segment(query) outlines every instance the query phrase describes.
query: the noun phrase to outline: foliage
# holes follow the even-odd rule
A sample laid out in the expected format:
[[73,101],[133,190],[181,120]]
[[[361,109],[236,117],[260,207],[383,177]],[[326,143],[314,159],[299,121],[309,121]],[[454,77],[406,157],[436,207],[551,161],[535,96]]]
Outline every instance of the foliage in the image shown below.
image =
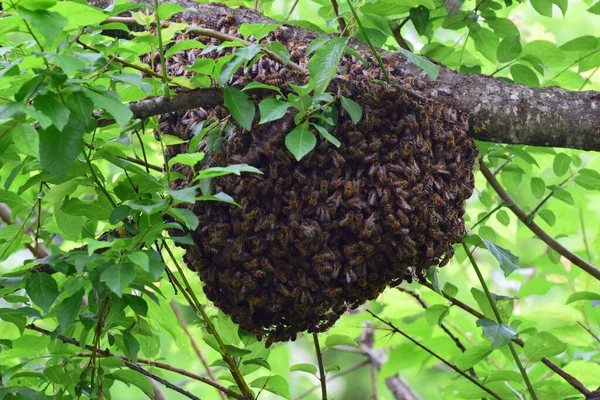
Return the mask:
[[[173,246],[192,238],[169,235],[170,231],[197,227],[198,219],[186,209],[173,206],[202,200],[235,203],[229,195],[209,193],[206,182],[218,175],[257,172],[252,166],[211,167],[203,152],[179,155],[167,164],[164,147],[181,139],[162,134],[156,117],[138,121],[126,103],[173,94],[173,88],[224,87],[224,103],[235,121],[209,120],[198,126],[193,141],[208,136],[214,144],[234,121],[246,129],[282,118],[290,109],[295,111],[295,128],[286,136],[285,145],[299,161],[322,139],[341,145],[330,132],[338,112],[346,112],[355,123],[365,117],[354,100],[326,91],[344,52],[352,52],[347,37],[314,40],[308,48],[310,82],[284,93],[275,85],[252,83],[240,88],[226,86],[234,72],[268,56],[289,65],[289,51],[276,43],[254,45],[238,39],[219,46],[236,48],[232,56],[218,63],[204,58],[185,68],[196,73],[193,78],[144,74],[140,56],[160,49],[161,59],[191,48],[216,49],[195,41],[183,41],[163,52],[151,25],[182,10],[177,4],[161,4],[157,14],[134,11],[134,19],[145,28],[130,40],[105,37],[103,30],[130,31],[122,22],[99,23],[131,7],[121,2],[105,11],[77,2],[49,0],[3,0],[0,15],[0,237],[0,398],[14,399],[118,398],[126,389],[128,398],[145,398],[156,390],[146,377],[180,383],[182,370],[191,380],[177,385],[201,398],[218,398],[217,390],[203,382],[198,372],[210,367],[214,379],[234,396],[248,386],[255,391],[290,399],[307,391],[317,399],[318,370],[309,335],[270,350],[238,328],[203,297],[200,281],[180,268],[181,252]],[[476,381],[505,399],[530,398],[533,390],[539,399],[582,398],[581,392],[547,368],[544,358],[592,390],[598,385],[600,354],[600,283],[541,241],[510,212],[508,203],[478,174],[476,193],[468,204],[466,219],[472,230],[465,239],[493,292],[487,297],[460,246],[450,264],[432,276],[433,286],[406,285],[402,291],[392,288],[358,312],[343,317],[327,334],[320,335],[327,376],[346,376],[360,352],[379,368],[372,383],[362,370],[329,390],[338,398],[368,398],[371,383],[381,398],[392,398],[384,379],[399,373],[425,398],[480,398],[488,395],[479,387],[442,367],[440,361],[365,313],[369,309],[463,371],[471,369]],[[352,3],[323,1],[293,3],[279,0],[262,2],[261,9],[271,17],[325,32],[336,32],[343,17],[347,34],[388,51],[398,51],[436,80],[440,64],[463,73],[481,73],[528,86],[556,85],[570,90],[599,89],[600,41],[595,30],[600,23],[600,1],[534,0],[530,2],[488,0],[465,2],[458,11],[447,10],[439,0],[372,0]],[[600,182],[598,154],[563,149],[539,148],[478,142],[481,157],[520,208],[554,238],[591,263],[599,263],[600,231],[597,223]],[[179,176],[171,168],[174,163],[206,166],[195,178],[199,186],[175,191],[169,184]],[[263,37],[280,27],[275,24],[244,24],[239,31],[246,37]],[[170,46],[174,34],[189,28],[174,22],[160,32],[160,42]],[[274,90],[275,97],[254,104],[250,89]],[[520,341],[525,346],[515,348],[526,372],[520,371],[507,345]],[[364,337],[367,323],[375,327],[374,348]],[[186,393],[169,388],[169,398],[186,398]],[[474,308],[475,317],[460,309],[460,303]],[[231,4],[252,6],[254,2],[239,0]]]

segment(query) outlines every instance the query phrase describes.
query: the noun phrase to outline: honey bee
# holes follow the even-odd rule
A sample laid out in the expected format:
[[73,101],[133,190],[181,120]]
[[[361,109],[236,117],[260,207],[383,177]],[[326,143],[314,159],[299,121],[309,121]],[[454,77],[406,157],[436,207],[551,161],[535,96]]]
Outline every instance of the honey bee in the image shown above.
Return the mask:
[[293,289],[292,290],[290,293],[290,297],[291,297],[295,298],[300,296],[302,291],[298,288],[297,287]]
[[305,184],[307,179],[305,175],[297,168],[293,171],[292,175],[299,183],[304,184]]
[[343,196],[345,198],[346,198],[350,197],[353,193],[353,185],[351,181],[349,180],[347,180],[344,185]]
[[372,213],[369,217],[365,222],[365,226],[363,232],[363,236],[367,237],[371,236],[375,228],[378,217],[377,213]]
[[334,260],[335,256],[335,254],[330,250],[317,254],[313,257],[313,261],[316,263],[322,264],[326,262],[326,261],[330,261]]
[[319,185],[319,193],[320,197],[325,197],[327,194],[329,188],[329,184],[328,180],[322,179]]
[[277,87],[279,87],[283,86],[284,82],[284,81],[281,76],[282,75],[277,74],[269,77],[265,80],[265,84]]
[[343,218],[338,222],[339,226],[346,226],[350,225],[353,220],[355,215],[354,212],[350,211],[351,212],[347,212],[344,218]]
[[340,168],[341,166],[345,165],[346,160],[336,151],[330,148],[329,153],[332,158],[334,165],[336,168]]
[[274,226],[276,220],[276,216],[273,214],[269,214],[261,220],[260,224],[258,224],[255,228],[255,232],[259,232],[258,231],[267,229]]
[[285,181],[283,177],[279,177],[279,179],[278,177],[275,183],[274,190],[274,192],[277,194],[281,194],[283,190],[283,186]]
[[409,127],[414,130],[418,130],[419,129],[419,125],[414,115],[412,114],[408,114],[405,118]]
[[353,269],[349,268],[345,267],[347,268],[344,268],[344,273],[346,280],[347,283],[349,284],[357,281],[358,278],[356,274]]
[[220,31],[225,25],[231,25],[235,23],[235,19],[232,14],[227,14],[218,20],[215,28]]
[[221,151],[217,151],[210,160],[209,163],[209,167],[215,167],[219,165],[223,159],[224,157],[224,153]]
[[322,274],[327,273],[331,273],[333,270],[333,266],[329,263],[321,263],[323,264],[318,264],[315,268],[316,271]]
[[268,259],[264,258],[263,257],[260,261],[260,264],[263,269],[267,272],[274,273],[274,269]]
[[354,197],[354,198],[349,199],[345,202],[345,206],[349,208],[357,208],[361,210],[366,206],[366,205],[362,199],[358,197]]
[[242,231],[246,232],[251,230],[254,225],[254,221],[251,219],[246,219],[248,220],[244,220],[241,224],[241,227]]
[[398,209],[396,210],[396,214],[400,222],[403,226],[408,226],[410,222],[409,218],[406,215],[402,210]]
[[353,146],[352,146],[348,148],[348,153],[352,158],[356,159],[360,159],[364,158],[364,153],[359,149]]
[[283,151],[283,150],[279,148],[279,149],[276,150],[275,154],[276,156],[284,165],[289,166],[291,165],[292,161],[288,154]]
[[343,289],[338,287],[339,288],[326,289],[325,291],[325,295],[328,297],[335,297],[340,295],[343,293]]
[[385,216],[385,220],[388,224],[393,230],[396,230],[400,228],[400,224],[399,223],[396,219],[393,214],[390,214]]
[[255,259],[253,259],[249,261],[243,263],[243,268],[247,270],[258,268],[259,264],[259,262]]
[[258,218],[260,212],[258,208],[255,208],[249,212],[242,215],[242,217],[245,221],[252,220]]
[[286,283],[288,281],[288,277],[279,269],[273,269],[273,273],[278,280],[282,283]]
[[300,233],[304,236],[308,238],[312,238],[316,235],[317,231],[317,230],[314,225],[309,225],[303,222],[300,226]]
[[260,279],[265,277],[266,276],[266,272],[264,270],[258,269],[254,271],[253,270],[252,275],[255,279],[256,278]]
[[[255,281],[254,281],[250,275],[244,275],[242,279],[242,291],[244,292],[247,290],[255,290],[257,286]],[[238,281],[238,279],[235,280]]]
[[342,196],[342,192],[340,191],[335,191],[330,197],[326,199],[326,203],[333,204],[337,209],[341,203]]
[[348,133],[348,137],[351,144],[354,144],[360,142],[363,138],[363,136],[361,132],[359,131],[352,131]]

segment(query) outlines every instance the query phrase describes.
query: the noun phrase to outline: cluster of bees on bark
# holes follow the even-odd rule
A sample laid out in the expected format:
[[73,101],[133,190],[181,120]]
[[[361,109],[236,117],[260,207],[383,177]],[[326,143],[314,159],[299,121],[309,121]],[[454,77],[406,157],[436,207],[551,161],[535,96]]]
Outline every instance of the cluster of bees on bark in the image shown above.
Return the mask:
[[[261,170],[263,174],[228,175],[212,179],[214,193],[225,192],[235,199],[240,207],[218,202],[199,202],[187,205],[199,219],[199,226],[192,234],[194,245],[187,246],[184,259],[188,267],[200,275],[207,297],[245,330],[266,339],[267,347],[276,341],[294,340],[298,332],[324,332],[346,311],[377,297],[386,287],[415,279],[423,279],[428,266],[444,266],[453,255],[453,246],[464,232],[464,207],[474,188],[473,166],[477,153],[473,140],[467,137],[468,116],[441,104],[417,99],[392,85],[371,82],[383,78],[374,58],[365,52],[363,56],[369,63],[368,68],[351,55],[344,55],[338,71],[341,84],[331,84],[328,91],[351,96],[363,109],[363,118],[355,125],[346,112],[341,111],[333,134],[342,142],[339,147],[319,138],[316,148],[299,161],[285,148],[284,136],[295,127],[291,111],[280,120],[261,125],[255,119],[251,132],[232,123],[220,149],[210,153],[205,139],[194,149],[189,149],[189,142],[167,148],[169,156],[190,151],[207,151],[206,162],[194,169],[247,163]],[[236,85],[257,81],[284,88],[290,81],[301,84],[308,78],[267,58],[262,58],[249,69],[236,71],[229,82]],[[196,109],[161,116],[161,131],[190,139],[195,125],[209,117],[222,119],[230,115],[224,106],[209,109]],[[216,50],[201,57],[197,48],[175,54],[168,62],[169,74],[190,75],[181,65],[190,65],[199,57],[219,58],[231,53],[231,49]],[[262,41],[279,41],[289,49],[293,61],[305,67],[309,59],[304,54],[308,44],[286,36],[285,28],[279,28]],[[175,164],[175,169],[185,177],[174,181],[173,188],[189,187],[194,172],[191,167]],[[225,17],[213,28],[239,37],[233,17]],[[408,83],[390,66],[395,82]],[[196,37],[207,44],[219,44],[215,39]],[[274,92],[259,93],[256,103]],[[344,86],[344,80],[353,84],[352,92]],[[183,33],[178,40],[193,38]]]

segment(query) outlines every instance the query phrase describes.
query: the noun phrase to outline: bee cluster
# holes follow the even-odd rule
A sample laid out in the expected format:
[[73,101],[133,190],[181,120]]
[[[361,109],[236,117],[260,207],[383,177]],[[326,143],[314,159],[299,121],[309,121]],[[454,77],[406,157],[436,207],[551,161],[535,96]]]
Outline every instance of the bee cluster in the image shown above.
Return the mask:
[[[464,232],[464,207],[474,188],[473,166],[477,153],[472,139],[467,137],[468,117],[440,103],[415,99],[393,85],[371,82],[380,76],[375,61],[365,53],[364,57],[372,64],[367,68],[352,56],[345,56],[340,66],[340,77],[354,83],[352,93],[342,84],[331,84],[329,91],[350,96],[363,108],[363,119],[357,124],[342,110],[333,133],[341,142],[339,148],[321,138],[316,148],[297,162],[284,145],[284,137],[294,126],[292,111],[278,121],[260,125],[255,122],[251,132],[232,124],[222,146],[207,157],[208,167],[247,163],[261,170],[263,174],[228,175],[212,179],[214,192],[224,192],[232,196],[240,206],[216,202],[199,202],[187,205],[199,219],[199,227],[191,234],[195,244],[186,247],[185,263],[200,275],[207,297],[244,329],[260,338],[267,336],[267,346],[276,341],[293,340],[300,331],[318,332],[326,330],[346,311],[378,296],[387,286],[423,278],[427,267],[446,264],[453,254],[453,246]],[[282,87],[291,80],[300,83],[306,78],[267,59],[262,59],[247,71],[236,71],[230,83],[241,83],[257,80]],[[161,131],[189,139],[195,124],[210,117],[222,119],[228,116],[226,108],[219,106],[209,110],[197,109],[161,117]],[[290,48],[293,61],[305,66],[307,60],[301,50],[307,45],[284,37],[281,30],[271,34],[270,39],[280,41]],[[194,173],[190,167],[175,164],[175,169],[183,176],[172,184],[178,188],[189,186]],[[206,151],[210,147],[204,138],[195,149],[189,149],[189,142],[169,147],[169,156],[190,151]],[[189,54],[200,58],[199,52],[179,52],[168,67],[175,75],[183,58],[191,64]],[[234,21],[222,21],[216,28],[235,34]],[[219,57],[227,54],[225,50],[219,50],[204,56]]]

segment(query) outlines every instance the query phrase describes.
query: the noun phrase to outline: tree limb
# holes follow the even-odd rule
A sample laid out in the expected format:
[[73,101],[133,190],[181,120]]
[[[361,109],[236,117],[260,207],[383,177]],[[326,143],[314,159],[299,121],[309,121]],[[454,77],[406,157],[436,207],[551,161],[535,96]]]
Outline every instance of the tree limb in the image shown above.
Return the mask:
[[[600,93],[595,91],[575,92],[555,87],[532,88],[522,85],[508,83],[496,78],[475,74],[461,74],[442,66],[438,78],[434,81],[430,80],[422,70],[398,53],[387,53],[382,56],[387,66],[392,66],[397,77],[413,77],[419,81],[419,89],[424,95],[461,110],[468,112],[471,118],[471,136],[478,140],[514,144],[557,147],[600,151]],[[231,9],[221,4],[199,4],[192,0],[177,0],[180,5],[199,10],[195,12],[185,12],[181,14],[184,19],[189,20],[193,18],[208,26],[215,26],[222,17],[230,14],[237,23],[273,23],[277,22],[247,8]],[[322,35],[308,30],[285,24],[285,36],[308,42]],[[352,47],[366,50],[367,46],[355,40],[351,40]],[[169,2],[163,0],[158,3]]]

